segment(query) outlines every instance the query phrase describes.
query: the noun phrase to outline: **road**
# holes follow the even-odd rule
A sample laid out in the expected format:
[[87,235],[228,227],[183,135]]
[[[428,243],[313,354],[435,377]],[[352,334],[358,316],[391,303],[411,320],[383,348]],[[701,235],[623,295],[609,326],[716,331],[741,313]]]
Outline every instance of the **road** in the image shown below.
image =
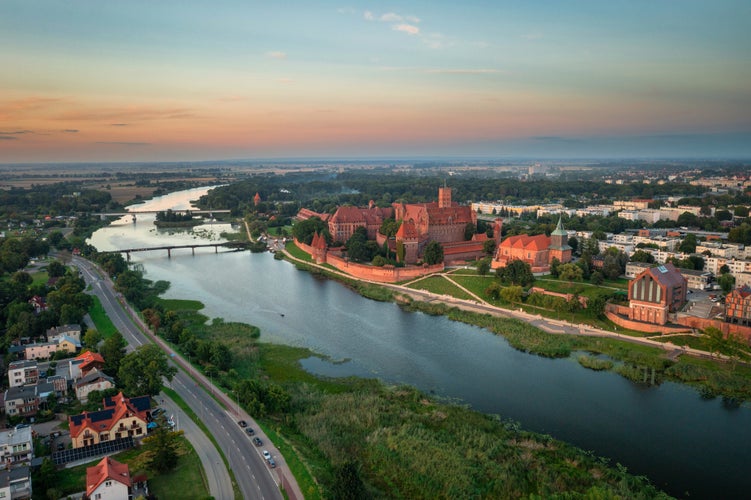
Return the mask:
[[[210,381],[194,370],[178,355],[171,358],[179,368],[177,374],[172,381],[171,386],[199,417],[212,434],[225,456],[234,473],[242,497],[246,499],[282,499],[278,481],[283,480],[290,498],[303,498],[280,453],[260,430],[250,416],[234,407],[232,415],[213,398],[221,399],[229,409],[233,407],[230,400],[211,385]],[[87,283],[91,285],[92,292],[98,296],[107,314],[128,343],[130,350],[154,340],[145,336],[135,316],[114,290],[112,282],[90,262],[75,256],[72,263],[78,267]],[[234,498],[229,474],[218,451],[194,423],[192,428],[186,415],[178,413],[181,426],[201,458],[207,478],[211,495],[220,500]],[[236,423],[241,418],[251,423],[264,443],[263,449],[267,449],[275,459],[278,467],[272,471],[266,464],[260,453],[261,449],[254,446],[244,431]],[[156,339],[158,344],[165,348],[164,343]],[[170,403],[171,408],[178,408],[174,403]],[[204,388],[209,388],[212,394],[207,393]],[[202,434],[202,439],[195,434]]]

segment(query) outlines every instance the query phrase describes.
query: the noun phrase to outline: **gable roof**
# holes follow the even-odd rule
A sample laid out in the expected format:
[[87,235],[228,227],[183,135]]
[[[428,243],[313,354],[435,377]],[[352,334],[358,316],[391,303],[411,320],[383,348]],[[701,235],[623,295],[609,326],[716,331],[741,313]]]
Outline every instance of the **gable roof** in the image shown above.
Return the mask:
[[128,464],[123,464],[109,457],[105,457],[95,466],[86,468],[86,491],[89,496],[102,484],[107,480],[112,480],[120,482],[127,487],[131,487],[132,483],[129,471]]
[[525,234],[512,236],[505,239],[499,246],[499,248],[510,248],[534,251],[540,251],[548,249],[550,245],[550,237],[544,235],[544,234],[533,236],[529,236]]
[[90,351],[86,351],[73,358],[74,361],[80,361],[80,368],[82,372],[87,371],[98,364],[102,365],[105,363],[104,359],[101,354]]
[[114,379],[103,373],[97,370],[93,370],[83,377],[76,382],[75,387],[81,387],[87,385],[99,380],[105,380],[110,382],[114,386]]
[[92,412],[85,411],[81,414],[69,416],[69,428],[71,437],[74,438],[80,435],[84,430],[88,428],[97,433],[112,429],[121,419],[135,417],[145,422],[147,419],[146,413],[150,408],[151,405],[149,396],[141,396],[128,399],[120,391],[117,395],[103,399],[104,410]]
[[635,280],[640,278],[646,274],[651,275],[653,279],[662,285],[664,285],[670,288],[681,285],[686,283],[686,279],[676,268],[672,263],[666,263],[666,264],[646,269],[635,278]]

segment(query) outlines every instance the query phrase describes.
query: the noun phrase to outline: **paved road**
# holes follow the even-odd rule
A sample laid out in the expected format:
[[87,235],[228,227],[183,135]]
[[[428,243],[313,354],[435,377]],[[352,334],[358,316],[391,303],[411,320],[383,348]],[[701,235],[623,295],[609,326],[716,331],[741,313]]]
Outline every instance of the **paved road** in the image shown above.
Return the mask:
[[[283,477],[290,498],[303,498],[297,485],[278,451],[261,432],[264,448],[269,450],[278,465],[273,473],[243,430],[236,424],[237,416],[229,414],[203,387],[210,387],[210,381],[196,372],[192,373],[194,380],[183,369],[192,369],[176,355],[173,359],[181,369],[173,379],[171,386],[204,422],[223,451],[231,467],[243,498],[248,499],[282,499],[277,481]],[[93,264],[83,258],[74,257],[73,262],[81,271],[87,283],[91,284],[93,292],[99,297],[106,312],[115,326],[128,342],[131,349],[151,341],[137,324],[137,319],[121,301],[113,289],[111,281],[97,270]],[[220,500],[233,498],[230,477],[216,448],[207,440],[202,442],[191,441],[201,457],[208,480],[211,495]],[[226,396],[215,391],[213,395],[223,400],[228,408]],[[243,412],[239,417],[255,424],[249,416]],[[187,425],[188,418],[184,415],[180,425]]]

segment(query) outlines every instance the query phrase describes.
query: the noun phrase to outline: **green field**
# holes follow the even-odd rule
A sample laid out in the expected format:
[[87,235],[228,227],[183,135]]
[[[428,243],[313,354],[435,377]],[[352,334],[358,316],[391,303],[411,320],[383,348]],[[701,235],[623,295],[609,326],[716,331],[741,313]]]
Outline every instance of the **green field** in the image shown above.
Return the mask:
[[467,300],[474,300],[474,298],[463,290],[442,276],[438,275],[434,275],[414,282],[408,285],[408,288],[420,290],[424,290],[441,295],[445,295]]
[[97,296],[92,295],[93,305],[89,312],[89,314],[97,330],[102,336],[103,340],[108,338],[117,332],[117,330],[114,325],[106,314],[100,300]]

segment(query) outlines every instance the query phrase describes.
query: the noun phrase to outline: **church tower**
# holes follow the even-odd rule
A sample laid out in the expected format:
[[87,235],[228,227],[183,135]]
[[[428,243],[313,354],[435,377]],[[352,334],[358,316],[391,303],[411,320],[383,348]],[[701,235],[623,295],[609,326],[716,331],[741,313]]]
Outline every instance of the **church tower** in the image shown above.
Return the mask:
[[568,234],[563,227],[562,222],[562,216],[559,216],[559,220],[555,230],[551,233],[550,238],[551,242],[549,248],[549,262],[556,258],[562,263],[567,263],[571,261],[572,248],[567,244],[568,238]]

